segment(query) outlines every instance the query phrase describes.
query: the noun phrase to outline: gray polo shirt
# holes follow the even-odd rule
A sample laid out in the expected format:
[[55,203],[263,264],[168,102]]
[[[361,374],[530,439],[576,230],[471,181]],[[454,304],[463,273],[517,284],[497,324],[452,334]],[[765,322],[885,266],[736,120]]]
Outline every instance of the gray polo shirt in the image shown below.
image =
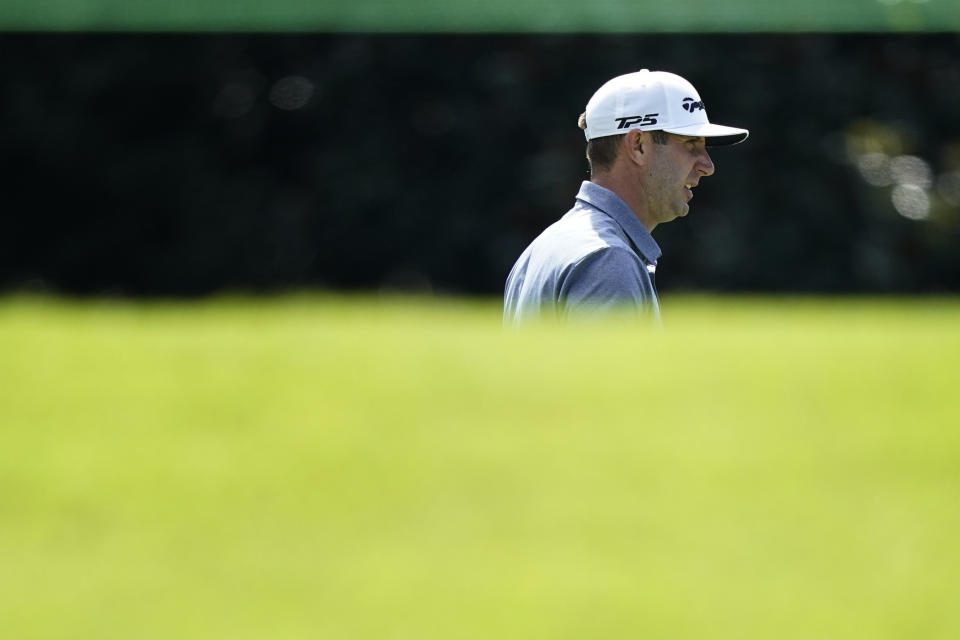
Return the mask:
[[656,262],[661,254],[659,246],[624,201],[612,191],[585,180],[581,185],[574,207],[559,220],[543,231],[522,253],[507,278],[504,296],[504,324],[515,325],[540,316],[565,321],[575,315],[605,313],[616,311],[659,321],[659,307],[654,281]]

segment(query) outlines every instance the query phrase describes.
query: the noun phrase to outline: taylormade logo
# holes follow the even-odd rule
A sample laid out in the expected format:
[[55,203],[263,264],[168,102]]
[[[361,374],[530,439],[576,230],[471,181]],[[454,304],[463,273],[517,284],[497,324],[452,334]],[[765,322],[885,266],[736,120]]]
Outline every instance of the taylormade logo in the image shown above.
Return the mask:
[[650,114],[615,118],[616,121],[619,122],[618,129],[625,129],[635,125],[648,126],[657,124],[659,113],[652,113]]
[[691,113],[698,109],[701,110],[705,110],[705,107],[702,101],[696,101],[691,97],[686,97],[683,99],[682,108]]

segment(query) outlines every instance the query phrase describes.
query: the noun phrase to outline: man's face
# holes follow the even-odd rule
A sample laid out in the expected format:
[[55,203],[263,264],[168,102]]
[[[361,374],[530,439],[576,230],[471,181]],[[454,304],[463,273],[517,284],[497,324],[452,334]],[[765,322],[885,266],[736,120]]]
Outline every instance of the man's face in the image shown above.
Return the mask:
[[651,138],[646,141],[652,154],[645,172],[644,188],[648,213],[655,224],[666,222],[686,215],[689,211],[689,201],[693,196],[692,189],[697,186],[701,178],[712,175],[714,171],[714,165],[706,149],[704,138],[667,134],[666,144],[656,144]]

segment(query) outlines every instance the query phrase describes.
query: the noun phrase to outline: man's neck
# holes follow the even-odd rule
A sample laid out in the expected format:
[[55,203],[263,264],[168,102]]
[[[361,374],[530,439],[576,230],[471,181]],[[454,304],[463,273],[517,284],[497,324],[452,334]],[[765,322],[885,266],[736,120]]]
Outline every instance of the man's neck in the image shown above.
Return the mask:
[[658,223],[647,219],[644,202],[642,185],[626,176],[611,171],[591,175],[591,182],[611,191],[623,200],[646,229],[651,233]]

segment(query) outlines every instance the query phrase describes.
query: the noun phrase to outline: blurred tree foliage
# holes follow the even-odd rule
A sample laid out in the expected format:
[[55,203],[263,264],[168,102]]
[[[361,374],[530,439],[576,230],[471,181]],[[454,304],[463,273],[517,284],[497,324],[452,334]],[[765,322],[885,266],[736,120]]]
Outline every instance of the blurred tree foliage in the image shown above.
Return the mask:
[[713,151],[718,173],[699,187],[689,217],[658,228],[655,234],[664,251],[658,281],[663,290],[839,292],[960,291],[960,37],[955,35],[437,36],[387,35],[6,35],[0,36],[4,204],[0,224],[0,287],[125,295],[197,295],[226,290],[264,291],[297,287],[418,290],[497,294],[514,259],[538,232],[570,207],[579,183],[587,174],[577,117],[593,91],[609,77],[644,67],[679,72],[698,86],[713,121],[748,127],[752,135],[744,145]]

